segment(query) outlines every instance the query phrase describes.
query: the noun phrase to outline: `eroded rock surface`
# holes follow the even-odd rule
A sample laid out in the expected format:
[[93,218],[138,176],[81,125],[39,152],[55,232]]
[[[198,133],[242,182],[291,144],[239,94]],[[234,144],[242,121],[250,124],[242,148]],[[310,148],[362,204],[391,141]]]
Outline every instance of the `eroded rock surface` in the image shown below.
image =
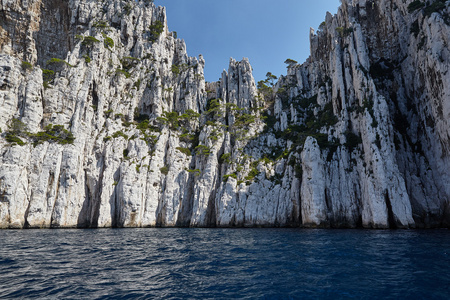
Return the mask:
[[218,82],[208,83],[203,78],[204,58],[187,56],[185,42],[168,30],[165,9],[147,1],[29,0],[25,1],[2,1],[0,30],[0,228],[194,226],[278,226],[395,228],[446,227],[450,224],[450,74],[449,26],[450,1],[431,1],[417,8],[408,1],[387,1],[345,0],[334,17],[330,13],[317,31],[311,30],[311,56],[304,64],[292,64],[269,91],[257,90],[249,60],[232,60]]

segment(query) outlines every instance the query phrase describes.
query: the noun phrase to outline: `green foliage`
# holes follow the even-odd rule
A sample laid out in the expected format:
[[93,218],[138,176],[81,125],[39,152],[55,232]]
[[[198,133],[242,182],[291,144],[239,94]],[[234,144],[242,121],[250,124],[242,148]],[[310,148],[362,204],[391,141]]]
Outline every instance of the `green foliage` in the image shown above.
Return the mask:
[[237,175],[234,173],[230,174],[228,174],[223,176],[223,182],[226,182],[230,177],[236,179],[237,181]]
[[[433,2],[433,3],[425,8],[424,12],[426,16],[430,16],[432,13],[437,12],[443,9],[445,9],[446,5],[446,3],[445,5],[446,0],[440,0]],[[447,16],[448,18],[448,15]]]
[[86,54],[82,56],[85,60],[85,63],[90,63],[91,62],[91,58]]
[[236,117],[236,118],[235,122],[233,126],[237,128],[240,128],[248,126],[256,121],[256,116],[249,114],[245,114],[245,113]]
[[109,117],[112,113],[114,111],[111,109],[104,111],[105,116]]
[[94,37],[92,36],[86,36],[83,38],[82,45],[88,47],[92,47],[95,43],[99,43],[100,41]]
[[346,141],[344,145],[348,148],[351,153],[358,145],[362,143],[362,141],[361,137],[357,135],[350,131],[346,131],[344,134],[346,139]]
[[179,117],[177,112],[165,112],[164,110],[162,117],[158,117],[157,120],[163,124],[170,126],[168,127],[175,130],[179,128]]
[[191,149],[182,147],[178,147],[175,149],[179,150],[179,151],[187,156],[191,156],[192,155],[190,150]]
[[172,65],[171,70],[174,75],[179,75],[181,73],[180,68],[176,65]]
[[298,63],[298,62],[292,59],[288,58],[289,59],[286,59],[284,63],[288,65],[287,66],[288,68],[292,67]]
[[44,88],[48,88],[49,87],[49,83],[53,80],[55,76],[55,72],[51,70],[47,69],[42,69],[43,75],[43,82]]
[[129,56],[127,56],[120,59],[121,64],[123,69],[128,72],[129,71],[139,63],[140,59],[138,58],[133,57]]
[[128,140],[128,135],[127,135],[121,131],[119,131],[115,132],[112,136],[114,138],[122,137],[126,140]]
[[158,20],[156,20],[153,24],[149,26],[150,33],[149,34],[149,40],[152,42],[156,42],[160,35],[163,31],[164,30],[164,26],[162,22]]
[[193,134],[186,133],[184,134],[183,134],[179,136],[180,140],[181,141],[186,143],[190,143],[190,142],[194,141],[195,137]]
[[199,176],[201,173],[202,172],[198,169],[189,169],[187,170],[189,173],[193,173],[195,176]]
[[117,68],[116,70],[116,74],[119,75],[121,74],[125,76],[125,78],[130,78],[131,76],[131,74],[125,70],[123,69]]
[[129,150],[128,149],[124,149],[123,151],[123,155],[124,159],[128,159]]
[[135,82],[134,83],[133,85],[138,91],[140,88],[142,80],[140,78]]
[[213,118],[216,118],[220,116],[223,112],[223,107],[220,103],[220,99],[209,99],[207,103],[206,109],[207,115]]
[[198,113],[197,113],[191,109],[189,109],[185,111],[185,113],[180,116],[180,119],[187,120],[185,121],[194,120],[198,120],[198,119],[201,115]]
[[161,173],[165,175],[167,175],[169,171],[169,168],[165,166],[161,168],[160,169]]
[[112,137],[111,136],[107,136],[103,138],[103,141],[106,142],[112,139]]
[[199,146],[195,147],[196,154],[202,156],[209,156],[211,154],[210,149],[210,148],[204,145],[197,145]]
[[302,109],[306,109],[310,107],[311,106],[316,106],[317,104],[317,99],[318,95],[314,95],[313,97],[307,98],[300,97],[296,99],[295,104],[302,108]]
[[22,64],[21,65],[23,70],[31,70],[33,69],[33,65],[30,63],[26,61],[22,61]]
[[103,33],[104,43],[105,48],[107,48],[111,50],[114,46],[114,42],[112,38],[108,37],[107,35]]
[[126,3],[123,8],[127,16],[128,15],[131,13],[131,12],[133,8],[133,7],[132,3]]
[[25,145],[26,143],[24,142],[17,136],[12,133],[7,133],[5,137],[6,141],[12,144],[17,144],[21,146]]
[[224,163],[224,162],[228,164],[229,164],[233,161],[231,161],[232,154],[230,153],[226,153],[222,155],[219,160],[219,163]]
[[28,128],[27,125],[20,120],[16,118],[13,118],[9,124],[8,127],[8,132],[14,135],[25,136],[29,133],[27,133]]
[[92,27],[97,28],[104,29],[108,29],[110,27],[107,21],[105,20],[101,20],[94,22],[92,26]]
[[49,142],[56,142],[63,145],[68,144],[73,144],[75,138],[71,132],[65,129],[63,125],[56,125],[48,124],[44,129],[44,131],[39,132],[35,134],[30,134],[30,138],[34,140],[35,145],[46,141]]
[[258,177],[259,172],[256,168],[252,168],[248,174],[245,178],[245,180],[250,181],[252,181],[257,175]]
[[57,64],[61,65],[64,64],[68,66],[73,67],[73,66],[64,60],[57,58],[52,58],[45,63],[48,65]]
[[407,9],[408,7],[408,12],[411,13],[425,6],[425,2],[424,4],[423,2],[419,0],[416,0],[412,2],[408,5]]

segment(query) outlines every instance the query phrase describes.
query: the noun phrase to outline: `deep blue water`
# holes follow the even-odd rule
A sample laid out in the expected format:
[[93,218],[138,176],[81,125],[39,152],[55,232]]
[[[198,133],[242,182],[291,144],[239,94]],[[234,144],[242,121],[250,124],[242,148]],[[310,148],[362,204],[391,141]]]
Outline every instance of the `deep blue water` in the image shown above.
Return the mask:
[[0,298],[87,299],[135,298],[148,299],[324,299],[450,299],[450,230],[404,231],[265,229],[100,229],[93,230],[0,230]]

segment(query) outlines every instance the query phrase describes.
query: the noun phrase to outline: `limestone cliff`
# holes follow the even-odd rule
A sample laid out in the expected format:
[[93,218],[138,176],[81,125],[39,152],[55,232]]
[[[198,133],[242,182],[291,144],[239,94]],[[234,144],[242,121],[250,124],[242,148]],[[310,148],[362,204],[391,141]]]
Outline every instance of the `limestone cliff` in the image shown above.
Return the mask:
[[88,0],[2,0],[0,15],[0,228],[194,226],[301,226],[386,228],[443,227],[450,225],[450,49],[450,1],[345,0],[335,16],[329,14],[317,31],[311,30],[311,57],[301,65],[293,63],[273,87],[257,88],[249,60],[232,60],[218,82],[206,83],[203,76],[204,59],[187,56],[185,42],[168,30],[164,8],[155,6],[152,1]]

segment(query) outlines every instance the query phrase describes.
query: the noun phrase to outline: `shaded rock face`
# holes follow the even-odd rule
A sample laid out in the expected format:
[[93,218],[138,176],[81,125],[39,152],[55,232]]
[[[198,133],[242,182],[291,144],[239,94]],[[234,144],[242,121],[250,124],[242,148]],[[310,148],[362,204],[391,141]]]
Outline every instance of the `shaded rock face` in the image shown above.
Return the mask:
[[2,1],[0,26],[0,228],[194,226],[277,226],[395,228],[448,227],[450,223],[450,144],[449,1],[434,1],[416,9],[407,1],[344,1],[335,17],[329,14],[317,32],[311,31],[311,56],[303,65],[291,65],[269,92],[258,91],[247,58],[239,62],[232,59],[218,82],[206,83],[203,77],[204,59],[187,56],[185,43],[168,30],[164,8],[156,7],[149,1]]

